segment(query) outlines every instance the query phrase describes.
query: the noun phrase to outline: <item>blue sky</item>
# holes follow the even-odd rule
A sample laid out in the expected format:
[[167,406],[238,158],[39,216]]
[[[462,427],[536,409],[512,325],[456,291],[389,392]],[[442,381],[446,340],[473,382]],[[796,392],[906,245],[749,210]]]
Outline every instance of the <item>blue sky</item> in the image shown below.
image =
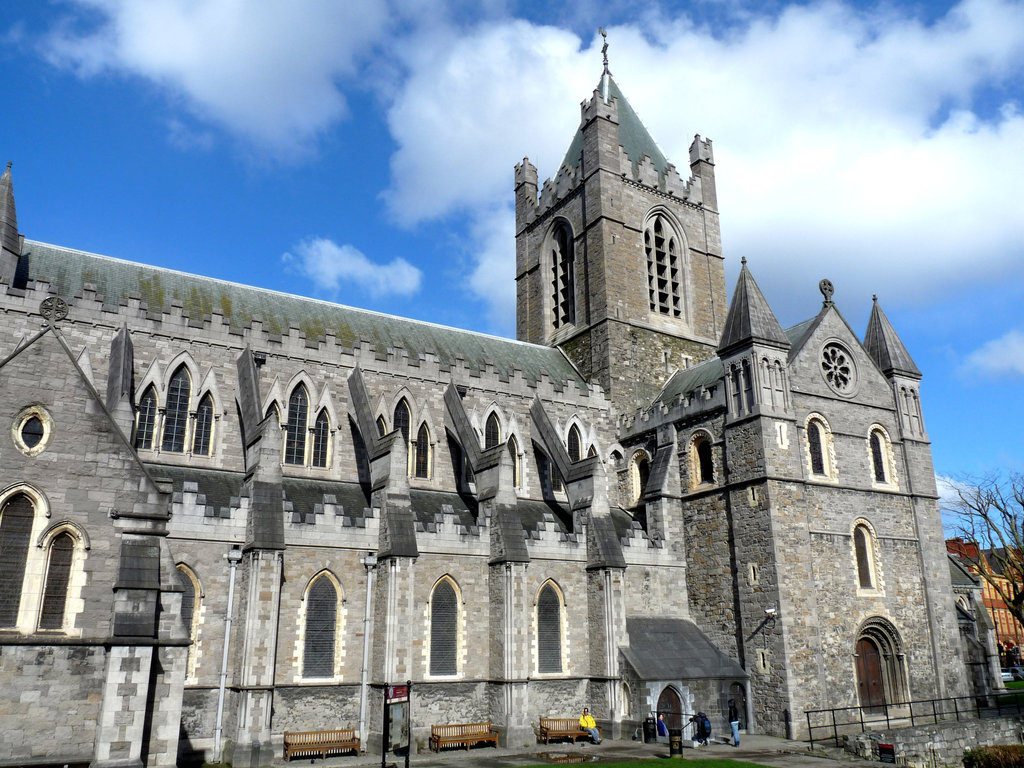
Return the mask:
[[20,230],[32,239],[490,333],[514,334],[512,166],[528,155],[543,177],[553,176],[578,123],[579,106],[601,74],[599,24],[608,28],[612,73],[669,159],[682,168],[694,133],[714,139],[722,230],[730,291],[744,256],[781,322],[789,326],[817,312],[819,278],[832,279],[837,306],[861,334],[875,293],[924,374],[922,396],[938,474],[953,476],[1024,468],[1024,54],[1024,3],[993,0],[924,3],[616,2],[533,3],[324,0],[73,0],[33,3],[0,0],[0,160],[12,160]]

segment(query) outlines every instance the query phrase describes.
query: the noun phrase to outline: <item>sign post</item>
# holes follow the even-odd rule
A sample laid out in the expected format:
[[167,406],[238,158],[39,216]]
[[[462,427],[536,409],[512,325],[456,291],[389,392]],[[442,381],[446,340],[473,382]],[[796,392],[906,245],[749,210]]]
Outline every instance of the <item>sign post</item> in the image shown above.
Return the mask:
[[382,768],[387,768],[387,753],[392,752],[405,757],[405,768],[409,768],[411,732],[411,716],[410,705],[411,681],[407,681],[405,685],[385,685],[384,694],[382,741]]

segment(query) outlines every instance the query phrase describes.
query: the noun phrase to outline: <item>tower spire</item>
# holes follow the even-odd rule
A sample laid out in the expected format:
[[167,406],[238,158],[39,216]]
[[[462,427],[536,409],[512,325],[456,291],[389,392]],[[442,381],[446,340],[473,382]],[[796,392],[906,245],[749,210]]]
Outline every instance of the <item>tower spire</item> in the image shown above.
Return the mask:
[[21,239],[18,229],[11,171],[12,163],[8,162],[0,180],[0,279],[9,282],[13,281],[21,251]]
[[602,53],[603,59],[603,70],[601,78],[601,90],[602,98],[607,104],[609,97],[609,83],[611,76],[610,68],[609,67],[607,33],[603,27],[599,27],[599,32],[603,39]]

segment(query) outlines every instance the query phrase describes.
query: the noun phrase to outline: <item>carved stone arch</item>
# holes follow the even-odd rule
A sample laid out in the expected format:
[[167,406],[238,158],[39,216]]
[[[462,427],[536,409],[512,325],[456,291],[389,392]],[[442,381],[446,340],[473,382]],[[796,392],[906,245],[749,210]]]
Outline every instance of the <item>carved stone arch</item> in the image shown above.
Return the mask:
[[657,295],[651,298],[651,313],[683,321],[688,324],[692,323],[692,315],[694,303],[694,287],[690,279],[690,249],[683,225],[674,212],[664,205],[656,204],[649,209],[643,218],[641,228],[645,270],[648,274],[648,284],[649,292],[654,290],[655,286],[651,279],[652,260],[657,261],[653,253],[649,253],[648,240],[652,237],[648,230],[654,228],[660,218],[662,226],[667,228],[676,241],[675,257],[678,261],[678,291],[674,293],[681,305],[677,314],[673,311],[666,312],[661,310]]
[[[872,484],[876,486],[898,486],[897,475],[897,467],[891,438],[887,429],[879,423],[873,423],[867,431],[866,440],[866,446],[868,454],[868,463]],[[880,470],[882,477],[878,477]]]
[[878,594],[883,592],[882,565],[881,550],[878,537],[873,524],[866,517],[860,516],[853,520],[850,527],[851,549],[854,578],[858,593]]
[[643,446],[632,450],[627,464],[629,473],[628,484],[628,506],[633,507],[641,504],[651,469],[653,457]]
[[314,404],[311,399],[311,421],[315,419],[322,410],[326,409],[331,423],[331,429],[335,431],[339,429],[339,419],[334,404],[329,383],[325,383],[320,392]]
[[458,676],[462,669],[465,601],[461,588],[455,578],[450,573],[446,573],[435,581],[430,590],[427,605],[427,630],[428,646],[425,650],[426,666],[430,677],[449,677]]
[[64,520],[53,522],[41,532],[36,541],[36,547],[40,549],[45,549],[57,535],[68,531],[77,544],[80,544],[82,550],[87,551],[91,549],[91,541],[85,529],[80,525],[72,520]]
[[[296,679],[339,679],[344,637],[343,631],[345,592],[339,579],[330,568],[322,568],[311,576],[304,587],[301,598],[298,651],[296,661]],[[334,604],[328,611],[324,604],[311,602],[312,591],[325,579],[334,590]]]
[[178,353],[169,361],[165,368],[166,378],[161,392],[165,393],[170,379],[183,364],[188,372],[191,388],[188,411],[194,411],[198,403],[197,393],[199,389],[201,379],[199,366],[191,354],[186,350]]
[[194,578],[194,582],[197,586],[197,595],[202,598],[206,597],[203,585],[203,581],[194,565],[185,561],[177,561],[174,568],[187,570],[190,576]]
[[594,443],[588,441],[588,436],[592,432],[578,415],[574,413],[567,419],[563,432],[562,430],[563,442],[568,451],[569,442],[572,431],[575,428],[578,434],[580,442],[580,446],[579,459],[581,460],[586,457],[588,447]]
[[715,437],[707,428],[699,427],[692,430],[687,440],[691,488],[696,488],[703,485],[714,485],[717,481],[719,474],[714,454]]
[[[566,672],[566,642],[567,622],[565,593],[554,578],[548,578],[540,584],[535,594],[533,605],[535,628],[533,634],[535,641],[535,668],[538,674],[560,675]],[[553,594],[558,606],[552,606],[548,596]]]
[[416,399],[407,386],[402,385],[394,392],[390,396],[387,414],[389,422],[393,420],[394,410],[402,399],[405,399],[410,411],[410,425],[414,424],[418,425],[420,418],[418,412]]
[[217,377],[212,367],[206,374],[201,383],[194,391],[193,401],[194,400],[193,412],[197,407],[202,398],[205,394],[209,393],[213,404],[215,417],[219,416],[225,412],[224,406],[217,381]]
[[893,623],[882,616],[872,616],[863,621],[854,639],[853,660],[858,693],[861,705],[870,709],[881,708],[887,705],[901,704],[909,700],[907,662],[901,635]]
[[33,485],[27,483],[19,482],[7,486],[0,490],[0,510],[8,499],[20,493],[22,493],[28,496],[36,513],[41,513],[45,519],[51,517],[51,509],[49,501],[45,493]]
[[480,431],[482,438],[482,444],[484,448],[493,447],[488,445],[488,437],[489,429],[493,417],[498,427],[498,433],[495,445],[506,443],[510,434],[507,424],[502,412],[496,401],[492,400],[490,404],[483,410],[483,419]]
[[262,406],[260,414],[263,418],[272,406],[276,407],[281,423],[284,423],[285,417],[285,413],[284,404],[287,403],[284,392],[279,376],[276,376],[272,382]]
[[[835,448],[831,427],[825,416],[819,412],[810,412],[804,420],[804,428],[805,444],[804,453],[808,472],[812,479],[838,481],[838,472]],[[820,439],[820,463],[819,465],[815,444],[816,439]],[[812,429],[812,425],[817,427],[820,432],[816,438]]]
[[150,364],[136,386],[135,390],[137,399],[152,385],[157,396],[158,406],[162,407],[166,399],[166,378],[164,374],[164,369],[158,360],[154,359]]
[[543,310],[546,323],[556,331],[565,325],[576,325],[576,274],[576,264],[578,260],[576,252],[576,241],[578,234],[571,221],[562,216],[554,216],[549,223],[542,242],[540,267],[545,289],[543,295]]
[[287,412],[287,408],[291,395],[297,386],[302,385],[305,387],[307,398],[308,419],[315,413],[313,404],[317,393],[317,389],[312,379],[307,372],[303,369],[292,376],[285,389],[283,402],[286,408],[282,412],[282,418],[285,422],[290,421],[291,414]]

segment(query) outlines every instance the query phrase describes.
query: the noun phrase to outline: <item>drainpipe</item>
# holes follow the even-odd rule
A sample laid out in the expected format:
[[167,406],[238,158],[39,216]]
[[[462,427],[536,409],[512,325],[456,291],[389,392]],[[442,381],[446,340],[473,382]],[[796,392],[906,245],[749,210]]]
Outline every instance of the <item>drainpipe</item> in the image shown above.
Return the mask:
[[371,602],[372,588],[377,562],[376,556],[371,551],[361,561],[366,571],[366,588],[364,608],[363,633],[363,647],[361,677],[359,728],[361,743],[365,751],[367,742],[367,719],[370,639],[371,625]]
[[233,598],[237,565],[242,560],[242,553],[236,544],[224,555],[229,564],[229,588],[226,612],[225,633],[218,696],[215,734],[214,757],[214,762],[221,763],[221,758],[223,723],[223,711],[229,654],[233,607]]

